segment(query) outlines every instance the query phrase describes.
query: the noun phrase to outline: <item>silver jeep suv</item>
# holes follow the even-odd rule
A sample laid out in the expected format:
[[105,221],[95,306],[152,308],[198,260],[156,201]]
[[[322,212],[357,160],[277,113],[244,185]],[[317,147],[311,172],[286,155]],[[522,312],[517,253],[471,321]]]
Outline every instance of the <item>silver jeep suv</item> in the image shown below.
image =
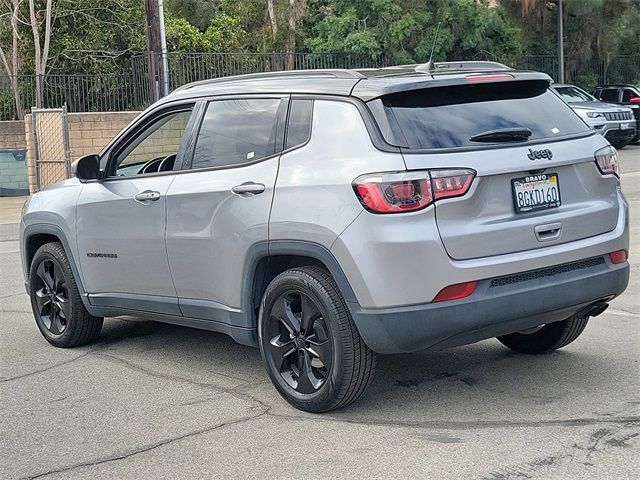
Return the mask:
[[36,321],[45,339],[57,347],[72,347],[96,340],[105,317],[128,315],[226,333],[242,344],[260,347],[271,382],[288,402],[302,410],[320,412],[345,406],[362,395],[373,376],[377,354],[436,350],[495,337],[513,351],[534,354],[550,352],[576,340],[590,318],[601,313],[628,285],[628,206],[620,189],[616,151],[549,90],[550,78],[542,73],[516,71],[479,63],[438,65],[434,72],[419,66],[365,71],[333,70],[258,74],[205,81],[183,87],[150,107],[98,154],[79,159],[75,177],[30,197],[21,221],[22,263]]
[[620,105],[604,103],[598,100],[583,90],[573,85],[560,84],[554,83],[551,87],[589,126],[593,128],[604,137],[617,149],[622,149],[633,140],[636,135],[636,123],[631,109]]

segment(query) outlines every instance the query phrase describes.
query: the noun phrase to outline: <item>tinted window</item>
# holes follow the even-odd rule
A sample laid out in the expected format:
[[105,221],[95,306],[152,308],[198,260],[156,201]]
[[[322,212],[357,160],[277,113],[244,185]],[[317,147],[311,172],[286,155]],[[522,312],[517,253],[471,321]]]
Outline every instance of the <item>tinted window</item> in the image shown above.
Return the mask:
[[555,87],[554,89],[560,96],[564,101],[568,103],[587,102],[594,101],[594,98],[586,92],[582,90],[577,87],[572,86],[570,87]]
[[254,161],[275,154],[278,135],[283,136],[278,131],[278,110],[281,103],[281,99],[237,99],[233,100],[214,101],[209,103],[198,137],[191,168],[230,166]]
[[617,95],[618,97],[618,90],[616,89],[603,89],[601,92],[600,97],[599,97],[601,101],[606,102],[608,101],[613,102],[617,102],[618,100]]
[[313,102],[312,100],[306,100],[294,99],[291,104],[288,121],[287,136],[285,147],[287,149],[301,145],[307,142],[310,137]]
[[622,102],[628,103],[632,97],[639,96],[637,95],[636,95],[634,91],[630,89],[624,89],[623,92]]
[[431,88],[388,95],[381,98],[391,129],[387,134],[389,143],[415,149],[432,149],[471,146],[478,146],[481,144],[470,141],[471,137],[493,130],[513,128],[529,128],[532,132],[530,140],[544,139],[590,131],[585,123],[556,95],[547,89],[548,85],[545,81],[522,81],[516,82],[492,83]]

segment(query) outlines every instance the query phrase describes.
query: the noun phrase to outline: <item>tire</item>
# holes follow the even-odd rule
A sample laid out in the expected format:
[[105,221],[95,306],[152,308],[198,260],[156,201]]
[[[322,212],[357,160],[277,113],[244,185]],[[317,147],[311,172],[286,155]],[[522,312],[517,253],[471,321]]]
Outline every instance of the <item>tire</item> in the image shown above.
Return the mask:
[[30,268],[29,277],[29,288],[32,308],[37,325],[41,333],[48,342],[56,347],[67,348],[83,345],[91,342],[97,338],[102,328],[103,318],[95,317],[89,314],[83,303],[65,251],[60,243],[55,242],[46,244],[39,248],[34,255]]
[[585,328],[588,322],[588,317],[579,318],[577,317],[572,317],[563,321],[551,323],[532,333],[513,333],[508,335],[496,337],[502,344],[514,351],[527,354],[545,354],[550,353],[569,344],[578,338]]
[[357,329],[335,282],[327,271],[318,267],[300,267],[283,272],[269,284],[262,299],[258,322],[258,334],[261,353],[270,379],[282,397],[294,407],[304,411],[318,413],[341,408],[355,401],[363,394],[373,378],[376,361],[375,353],[369,349],[360,336]]

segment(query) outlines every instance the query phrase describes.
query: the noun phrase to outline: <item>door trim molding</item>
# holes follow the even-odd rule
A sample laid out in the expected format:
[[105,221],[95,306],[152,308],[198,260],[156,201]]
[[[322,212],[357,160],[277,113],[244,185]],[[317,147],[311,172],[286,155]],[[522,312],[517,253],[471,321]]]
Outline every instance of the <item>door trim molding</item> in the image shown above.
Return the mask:
[[144,313],[157,313],[181,316],[177,297],[137,294],[119,293],[115,292],[113,293],[92,293],[88,295],[89,300],[92,305],[98,307],[109,307],[118,308],[133,312]]

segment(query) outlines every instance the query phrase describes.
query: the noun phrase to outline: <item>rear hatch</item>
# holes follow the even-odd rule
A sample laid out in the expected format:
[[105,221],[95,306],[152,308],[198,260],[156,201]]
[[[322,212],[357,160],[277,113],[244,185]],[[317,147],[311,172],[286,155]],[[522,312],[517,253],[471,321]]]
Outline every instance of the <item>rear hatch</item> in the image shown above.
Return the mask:
[[438,230],[449,257],[462,260],[518,252],[574,241],[611,231],[616,227],[618,213],[617,180],[614,176],[603,177],[596,164],[593,153],[607,145],[599,135],[593,135],[583,121],[561,100],[548,90],[548,82],[538,80],[510,81],[447,86],[394,93],[373,101],[372,110],[389,142],[402,147],[407,170],[470,168],[478,173],[467,195],[438,201],[435,207]]

